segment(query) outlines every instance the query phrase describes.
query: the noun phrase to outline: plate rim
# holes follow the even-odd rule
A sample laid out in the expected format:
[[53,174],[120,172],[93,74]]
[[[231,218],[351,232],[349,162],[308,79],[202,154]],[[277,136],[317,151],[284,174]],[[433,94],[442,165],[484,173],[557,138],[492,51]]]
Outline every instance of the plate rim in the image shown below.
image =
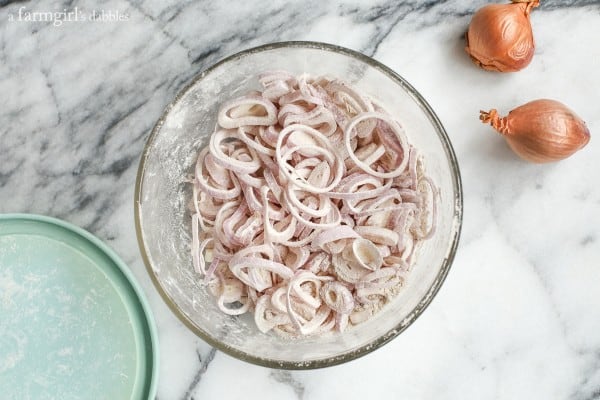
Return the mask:
[[[146,376],[150,376],[150,382],[145,382],[144,384],[148,399],[154,399],[157,393],[158,385],[159,359],[159,347],[157,326],[149,303],[141,286],[126,263],[120,257],[117,253],[102,240],[88,231],[69,222],[57,218],[39,214],[27,213],[0,213],[0,226],[3,222],[14,221],[41,223],[55,226],[66,230],[78,237],[88,242],[99,251],[108,257],[111,262],[125,278],[133,290],[126,292],[128,296],[134,296],[141,308],[146,322],[143,330],[143,334],[151,348],[151,356],[147,357],[146,368],[151,368],[149,375],[146,371]],[[116,292],[120,295],[124,295],[123,291],[114,286]],[[68,240],[66,244],[72,247]]]

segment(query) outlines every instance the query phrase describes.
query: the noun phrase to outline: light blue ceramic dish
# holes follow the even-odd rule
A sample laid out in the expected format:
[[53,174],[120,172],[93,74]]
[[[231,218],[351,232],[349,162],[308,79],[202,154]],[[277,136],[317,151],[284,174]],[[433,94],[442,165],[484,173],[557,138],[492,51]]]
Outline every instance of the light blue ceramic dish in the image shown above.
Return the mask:
[[0,398],[5,399],[154,399],[156,392],[158,364],[158,346],[156,328],[147,301],[128,268],[108,246],[85,230],[59,220],[38,215],[10,214],[0,216]]

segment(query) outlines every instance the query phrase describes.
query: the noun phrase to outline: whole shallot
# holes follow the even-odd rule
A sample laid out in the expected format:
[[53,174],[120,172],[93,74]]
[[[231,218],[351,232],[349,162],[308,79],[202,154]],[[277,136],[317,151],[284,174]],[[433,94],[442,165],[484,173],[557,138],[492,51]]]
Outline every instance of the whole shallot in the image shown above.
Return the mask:
[[590,141],[590,133],[584,121],[565,105],[557,101],[545,99],[541,99],[532,101],[514,109],[504,118],[499,116],[497,110],[493,109],[488,112],[481,111],[480,120],[484,123],[490,123],[498,132],[502,134],[513,151],[522,158],[528,161],[539,163],[551,162],[565,159],[584,147]]
[[476,64],[486,70],[505,72],[514,72],[525,68],[531,61],[534,53],[535,45],[529,14],[533,8],[539,6],[539,0],[512,0],[512,4],[490,4],[478,10],[473,17],[466,35],[467,45],[465,50]]

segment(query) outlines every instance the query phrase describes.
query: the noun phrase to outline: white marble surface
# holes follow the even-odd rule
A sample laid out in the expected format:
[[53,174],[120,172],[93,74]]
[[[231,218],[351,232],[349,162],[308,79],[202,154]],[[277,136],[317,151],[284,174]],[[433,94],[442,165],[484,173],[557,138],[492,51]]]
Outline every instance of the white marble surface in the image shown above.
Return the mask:
[[[537,44],[536,56],[528,68],[516,74],[501,75],[477,70],[463,51],[463,35],[473,10],[487,2],[479,0],[403,1],[207,1],[111,0],[99,3],[88,1],[1,1],[0,17],[0,212],[31,212],[56,216],[84,227],[108,242],[128,263],[145,290],[156,317],[160,338],[161,360],[158,399],[328,399],[332,398],[473,399],[600,399],[600,147],[595,136],[600,130],[600,0],[546,0],[532,15]],[[318,40],[343,45],[374,57],[407,78],[430,102],[447,129],[459,159],[464,186],[465,214],[462,238],[453,268],[432,305],[405,333],[377,351],[345,365],[314,371],[291,372],[271,370],[241,362],[213,349],[189,332],[168,310],[147,276],[137,246],[133,217],[133,190],[138,160],[146,138],[163,109],[185,82],[215,61],[244,48],[280,40]],[[593,137],[587,148],[566,161],[551,165],[530,165],[516,158],[498,135],[478,121],[478,110],[496,107],[503,112],[539,97],[555,98],[567,104],[586,120]],[[50,22],[17,21],[20,7],[28,11],[117,11],[128,18],[119,22],[74,21],[55,26]]]

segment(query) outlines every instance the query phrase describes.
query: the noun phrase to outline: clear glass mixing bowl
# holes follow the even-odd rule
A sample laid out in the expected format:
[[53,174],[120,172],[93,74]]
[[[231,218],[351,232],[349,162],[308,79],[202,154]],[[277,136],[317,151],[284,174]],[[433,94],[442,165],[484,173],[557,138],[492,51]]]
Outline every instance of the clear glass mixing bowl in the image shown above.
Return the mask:
[[[425,310],[446,277],[457,247],[462,219],[462,194],[459,170],[453,149],[444,128],[430,106],[413,87],[395,72],[369,57],[347,49],[327,44],[310,42],[287,42],[267,45],[244,51],[222,60],[193,79],[176,97],[157,122],[147,142],[141,158],[135,190],[135,218],[140,249],[150,275],[163,298],[183,322],[200,337],[220,350],[245,361],[274,368],[297,369],[319,368],[349,361],[380,347],[401,333]],[[346,80],[382,102],[402,124],[410,141],[424,154],[426,170],[439,187],[440,199],[436,233],[421,248],[406,285],[399,295],[371,319],[340,334],[290,340],[272,334],[263,334],[255,326],[251,316],[232,317],[224,314],[216,307],[215,300],[203,284],[201,277],[193,270],[190,252],[190,212],[191,186],[188,182],[198,153],[214,130],[218,108],[224,101],[244,94],[253,89],[258,89],[257,74],[268,70],[286,70],[296,74],[327,75]]]

